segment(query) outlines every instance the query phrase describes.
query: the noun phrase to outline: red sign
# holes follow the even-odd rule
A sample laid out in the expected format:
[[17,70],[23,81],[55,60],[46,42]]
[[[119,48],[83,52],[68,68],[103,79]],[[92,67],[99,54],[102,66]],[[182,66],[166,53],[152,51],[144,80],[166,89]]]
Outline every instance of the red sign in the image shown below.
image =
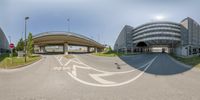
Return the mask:
[[14,44],[12,43],[11,42],[9,46],[11,50],[12,49],[14,48]]

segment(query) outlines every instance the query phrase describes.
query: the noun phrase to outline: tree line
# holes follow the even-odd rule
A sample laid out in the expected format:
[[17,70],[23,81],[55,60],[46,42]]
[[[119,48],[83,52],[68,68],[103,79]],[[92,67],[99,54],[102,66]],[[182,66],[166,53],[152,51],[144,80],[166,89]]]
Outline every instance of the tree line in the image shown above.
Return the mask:
[[34,50],[33,47],[33,41],[32,37],[33,39],[32,33],[29,33],[28,38],[29,39],[25,40],[22,39],[22,38],[19,40],[15,49],[17,51],[24,51],[25,49],[25,41],[26,41],[27,45],[26,46],[27,51],[27,55],[30,56],[32,55]]

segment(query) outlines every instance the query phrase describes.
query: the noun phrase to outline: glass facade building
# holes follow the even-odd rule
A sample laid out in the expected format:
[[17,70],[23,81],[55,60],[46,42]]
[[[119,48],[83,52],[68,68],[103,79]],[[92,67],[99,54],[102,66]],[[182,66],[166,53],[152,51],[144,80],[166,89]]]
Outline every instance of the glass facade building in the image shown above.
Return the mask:
[[9,49],[9,44],[7,39],[2,29],[0,27],[0,54],[7,52]]
[[155,23],[151,23],[145,24],[136,28],[132,31],[132,35],[133,45],[135,45],[135,46],[140,42],[144,42],[148,45],[160,45],[160,44],[164,45],[168,45],[172,44],[172,41],[177,44],[179,42],[180,42],[181,35],[180,30],[181,32],[180,28],[180,24],[169,22],[153,22]]
[[[169,52],[167,53],[173,52],[179,55],[183,55],[187,56],[190,55],[199,54],[200,52],[200,25],[192,19],[188,17],[179,23],[163,21],[153,22],[147,23],[134,28],[130,26],[126,25],[122,30],[115,43],[114,48],[115,51],[128,52]],[[129,38],[125,37],[128,36]]]

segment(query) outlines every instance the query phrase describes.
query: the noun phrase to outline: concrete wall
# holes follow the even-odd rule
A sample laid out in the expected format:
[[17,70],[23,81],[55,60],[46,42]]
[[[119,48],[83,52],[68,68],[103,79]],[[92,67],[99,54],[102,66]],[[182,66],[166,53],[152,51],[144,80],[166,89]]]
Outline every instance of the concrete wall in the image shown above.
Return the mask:
[[188,47],[189,46],[180,46],[176,48],[175,49],[175,53],[180,56],[188,56],[188,49],[187,51]]

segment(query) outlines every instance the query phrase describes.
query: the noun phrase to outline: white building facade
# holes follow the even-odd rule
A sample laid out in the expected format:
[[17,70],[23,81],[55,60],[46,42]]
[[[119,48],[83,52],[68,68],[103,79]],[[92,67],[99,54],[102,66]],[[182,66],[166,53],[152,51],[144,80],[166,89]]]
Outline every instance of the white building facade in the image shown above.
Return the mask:
[[169,22],[153,22],[144,24],[139,26],[135,28],[132,27],[127,25],[123,28],[118,37],[115,43],[114,48],[115,51],[126,52],[159,52],[174,53],[178,55],[185,56],[195,55],[200,53],[200,25],[192,19],[188,17],[179,23]]

